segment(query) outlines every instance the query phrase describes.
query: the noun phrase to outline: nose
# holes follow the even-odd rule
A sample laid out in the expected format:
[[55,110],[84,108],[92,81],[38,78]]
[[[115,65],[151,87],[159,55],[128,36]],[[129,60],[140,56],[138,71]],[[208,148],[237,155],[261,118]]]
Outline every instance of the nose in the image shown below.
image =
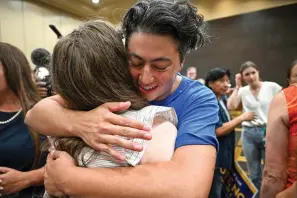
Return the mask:
[[141,74],[140,72],[139,80],[142,85],[147,85],[151,84],[154,80],[154,77],[151,70],[149,65],[147,63],[142,69]]

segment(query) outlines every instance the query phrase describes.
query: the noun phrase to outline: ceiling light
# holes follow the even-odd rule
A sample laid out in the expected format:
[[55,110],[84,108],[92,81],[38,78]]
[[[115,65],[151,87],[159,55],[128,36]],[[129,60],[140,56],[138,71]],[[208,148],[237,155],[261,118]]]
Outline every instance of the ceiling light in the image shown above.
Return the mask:
[[91,1],[95,4],[99,3],[99,0],[93,0]]

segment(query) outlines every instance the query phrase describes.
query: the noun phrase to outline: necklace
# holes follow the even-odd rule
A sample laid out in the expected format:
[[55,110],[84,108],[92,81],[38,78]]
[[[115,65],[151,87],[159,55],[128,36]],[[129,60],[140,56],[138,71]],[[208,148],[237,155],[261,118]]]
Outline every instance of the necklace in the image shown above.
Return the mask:
[[9,119],[5,121],[0,121],[0,124],[3,124],[1,125],[6,124],[10,122],[16,118],[22,111],[22,107],[16,114]]

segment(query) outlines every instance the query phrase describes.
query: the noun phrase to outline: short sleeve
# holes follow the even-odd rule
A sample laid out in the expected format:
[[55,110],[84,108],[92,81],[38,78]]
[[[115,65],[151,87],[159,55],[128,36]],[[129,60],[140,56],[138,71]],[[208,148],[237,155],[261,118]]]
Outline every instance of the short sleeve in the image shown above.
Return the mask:
[[178,133],[176,141],[175,148],[176,149],[183,146],[190,145],[213,145],[218,151],[218,141],[215,133],[216,125],[219,121],[218,116],[218,111],[219,109],[218,102],[213,92],[205,87],[201,87],[196,91],[186,100],[184,102],[183,107],[184,105],[183,114],[179,118]]
[[[167,121],[171,122],[172,124],[176,126],[178,122],[176,114],[174,109],[169,107],[153,106],[149,106],[137,111],[129,111],[122,115],[126,116],[124,117],[129,117],[137,120],[144,123],[146,125],[152,127],[155,118],[160,117],[164,120]],[[124,150],[126,157],[126,162],[130,165],[134,166],[138,164],[142,158],[145,150],[146,149],[147,141],[142,139],[135,138],[130,140],[134,143],[137,143],[143,146],[144,149],[140,152],[133,151],[126,149],[124,149]]]
[[275,92],[274,93],[275,95],[281,91],[282,89],[282,88],[279,84],[275,83],[273,83],[274,88]]

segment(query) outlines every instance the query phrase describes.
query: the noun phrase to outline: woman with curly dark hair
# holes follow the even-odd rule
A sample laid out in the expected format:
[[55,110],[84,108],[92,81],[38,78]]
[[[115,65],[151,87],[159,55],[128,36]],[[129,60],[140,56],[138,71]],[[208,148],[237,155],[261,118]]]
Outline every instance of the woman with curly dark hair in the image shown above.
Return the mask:
[[[203,17],[197,13],[197,8],[185,0],[144,0],[138,2],[126,12],[122,22],[122,31],[125,41],[129,64],[127,64],[135,86],[142,96],[153,105],[173,107],[178,116],[177,135],[174,155],[170,161],[131,167],[87,169],[76,167],[70,156],[65,153],[56,151],[49,158],[47,165],[46,187],[50,194],[57,195],[68,194],[72,196],[93,197],[167,197],[207,197],[210,189],[218,144],[215,133],[215,126],[218,120],[218,106],[216,98],[213,92],[197,81],[193,81],[179,74],[182,68],[187,53],[196,49],[205,43],[205,35],[203,31]],[[47,135],[56,136],[79,136],[89,145],[97,150],[103,150],[120,159],[126,157],[115,151],[111,145],[139,151],[143,149],[130,142],[115,135],[149,139],[151,135],[142,124],[112,113],[119,110],[126,110],[131,103],[106,103],[90,111],[85,112],[73,111],[63,108],[49,99],[45,99],[31,110],[27,118],[28,124]],[[47,124],[43,126],[39,123],[46,120]],[[86,185],[86,181],[92,181]]]

